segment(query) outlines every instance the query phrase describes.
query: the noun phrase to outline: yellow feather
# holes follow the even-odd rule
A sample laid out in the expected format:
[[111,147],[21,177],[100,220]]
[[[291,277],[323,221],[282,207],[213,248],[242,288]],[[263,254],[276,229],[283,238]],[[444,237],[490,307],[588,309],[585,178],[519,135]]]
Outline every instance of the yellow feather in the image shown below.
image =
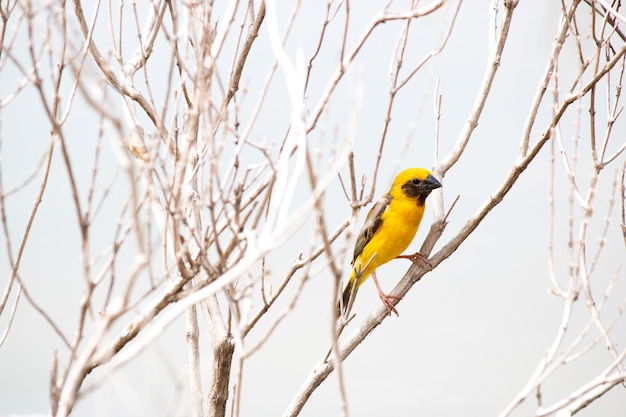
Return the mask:
[[343,294],[343,310],[345,315],[349,312],[358,288],[377,268],[400,255],[411,243],[418,229],[425,210],[425,200],[432,190],[442,185],[427,170],[422,168],[411,168],[398,173],[388,193],[380,199],[370,212],[355,246],[352,272]]

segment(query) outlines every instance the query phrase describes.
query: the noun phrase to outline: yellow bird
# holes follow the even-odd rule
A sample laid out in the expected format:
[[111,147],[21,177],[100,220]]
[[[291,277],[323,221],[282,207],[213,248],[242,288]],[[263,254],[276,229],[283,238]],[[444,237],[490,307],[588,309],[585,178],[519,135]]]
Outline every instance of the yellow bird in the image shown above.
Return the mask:
[[410,168],[398,173],[389,191],[378,200],[369,212],[355,244],[352,262],[352,272],[343,292],[340,310],[343,316],[347,317],[352,307],[358,288],[371,274],[380,298],[387,308],[389,313],[393,312],[397,315],[397,311],[390,299],[395,297],[383,293],[378,282],[375,272],[376,268],[398,257],[410,259],[415,263],[426,262],[422,255],[418,253],[411,255],[400,255],[411,243],[419,227],[425,208],[425,202],[432,190],[441,187],[440,183],[428,170],[421,168]]

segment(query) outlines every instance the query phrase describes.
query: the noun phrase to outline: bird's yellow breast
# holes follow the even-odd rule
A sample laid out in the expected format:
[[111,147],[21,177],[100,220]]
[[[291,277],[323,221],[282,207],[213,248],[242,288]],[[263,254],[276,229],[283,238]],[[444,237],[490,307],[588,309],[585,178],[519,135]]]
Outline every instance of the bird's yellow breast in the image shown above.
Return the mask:
[[424,205],[418,205],[415,199],[400,198],[392,199],[382,216],[382,224],[357,258],[354,264],[355,270],[362,270],[357,285],[361,284],[377,267],[397,257],[410,245],[416,233],[424,212]]

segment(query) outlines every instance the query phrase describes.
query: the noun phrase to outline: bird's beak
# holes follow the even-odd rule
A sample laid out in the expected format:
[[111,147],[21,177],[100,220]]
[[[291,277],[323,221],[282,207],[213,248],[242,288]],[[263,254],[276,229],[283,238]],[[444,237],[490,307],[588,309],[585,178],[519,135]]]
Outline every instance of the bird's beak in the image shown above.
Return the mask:
[[422,184],[424,188],[426,188],[430,190],[433,190],[442,187],[441,183],[433,176],[429,174]]

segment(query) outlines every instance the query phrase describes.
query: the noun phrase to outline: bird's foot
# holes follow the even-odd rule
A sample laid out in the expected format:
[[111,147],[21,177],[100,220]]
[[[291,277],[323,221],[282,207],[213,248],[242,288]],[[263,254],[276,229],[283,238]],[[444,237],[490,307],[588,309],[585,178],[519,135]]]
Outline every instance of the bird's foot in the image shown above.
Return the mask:
[[432,265],[426,256],[422,255],[420,252],[416,252],[416,253],[408,255],[401,255],[397,256],[397,258],[406,259],[408,259],[412,261],[415,265],[420,266],[428,266],[431,270],[433,269]]
[[393,303],[391,299],[399,300],[401,297],[396,296],[388,294],[384,294],[381,290],[378,293],[381,300],[387,309],[387,316],[391,315],[392,311],[396,316],[399,316],[399,314]]
[[399,314],[393,303],[390,299],[400,300],[401,297],[393,295],[385,294],[382,290],[378,282],[375,272],[372,272],[372,277],[376,287],[379,296],[381,300],[387,309],[388,314],[386,315],[391,315],[392,312],[399,316]]

